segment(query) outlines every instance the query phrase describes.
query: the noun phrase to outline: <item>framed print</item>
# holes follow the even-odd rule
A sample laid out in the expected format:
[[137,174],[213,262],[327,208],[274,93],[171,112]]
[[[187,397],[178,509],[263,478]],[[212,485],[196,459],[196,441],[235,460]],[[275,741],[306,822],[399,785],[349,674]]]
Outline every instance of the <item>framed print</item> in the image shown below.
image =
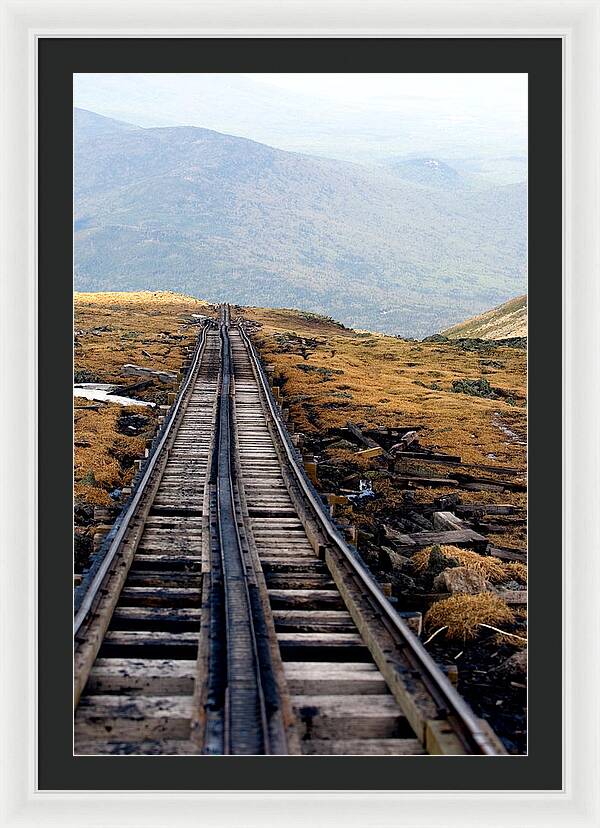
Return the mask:
[[5,182],[3,235],[6,434],[5,541],[4,594],[5,824],[189,824],[201,809],[207,824],[453,824],[597,825],[597,701],[594,694],[597,555],[598,442],[593,428],[598,372],[595,271],[598,264],[598,3],[462,5],[431,3],[375,6],[253,3],[160,7],[121,6],[4,3]]

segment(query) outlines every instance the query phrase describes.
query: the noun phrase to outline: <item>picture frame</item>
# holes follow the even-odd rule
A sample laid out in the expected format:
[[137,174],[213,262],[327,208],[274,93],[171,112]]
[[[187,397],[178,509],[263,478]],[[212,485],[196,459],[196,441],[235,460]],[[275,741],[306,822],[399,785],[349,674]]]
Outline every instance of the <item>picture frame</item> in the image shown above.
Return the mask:
[[[2,2],[3,114],[2,338],[6,365],[2,372],[6,465],[2,490],[3,528],[2,618],[3,638],[3,825],[187,825],[201,817],[205,825],[361,825],[507,825],[599,825],[598,774],[599,703],[595,691],[600,665],[597,640],[598,608],[592,588],[599,583],[599,442],[595,432],[599,379],[597,319],[600,311],[597,278],[600,261],[599,149],[600,145],[600,2],[473,2],[281,3],[274,0],[189,4],[177,1],[167,4],[95,2],[85,4]],[[37,510],[37,229],[36,56],[39,37],[309,37],[561,37],[563,44],[564,87],[563,362],[563,580],[564,782],[562,790],[550,791],[282,791],[41,791],[37,779],[37,530],[35,517]]]

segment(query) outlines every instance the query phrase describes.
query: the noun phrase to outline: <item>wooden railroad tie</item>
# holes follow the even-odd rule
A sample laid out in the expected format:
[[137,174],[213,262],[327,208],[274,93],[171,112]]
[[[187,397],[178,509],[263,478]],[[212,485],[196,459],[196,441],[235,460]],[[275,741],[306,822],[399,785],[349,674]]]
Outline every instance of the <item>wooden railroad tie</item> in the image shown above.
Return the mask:
[[304,467],[309,478],[315,487],[318,483],[317,461],[313,455],[306,455],[304,459]]

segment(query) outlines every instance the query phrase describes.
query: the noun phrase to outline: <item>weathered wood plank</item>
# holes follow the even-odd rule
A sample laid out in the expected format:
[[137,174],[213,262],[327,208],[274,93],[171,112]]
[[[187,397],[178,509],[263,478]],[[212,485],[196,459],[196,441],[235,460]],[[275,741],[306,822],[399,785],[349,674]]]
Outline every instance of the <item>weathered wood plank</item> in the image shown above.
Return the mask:
[[193,755],[198,753],[198,747],[188,740],[184,739],[168,739],[137,741],[118,741],[86,740],[76,739],[74,746],[74,755]]
[[380,446],[374,446],[376,447],[363,449],[356,452],[356,457],[367,458],[374,458],[385,454],[384,449]]
[[459,466],[463,469],[467,469],[502,474],[513,474],[517,475],[526,473],[524,469],[506,466],[497,466],[490,464],[484,464],[463,462],[459,456],[447,455],[430,452],[404,451],[397,455],[397,459],[405,458],[434,463],[441,465]]
[[81,697],[75,718],[75,726],[78,738],[97,739],[103,737],[116,737],[122,740],[134,739],[139,740],[161,738],[188,739],[192,709],[192,698],[187,696],[150,696],[86,695]]
[[315,555],[312,559],[304,557],[300,563],[296,557],[262,557],[261,559],[262,566],[265,573],[276,573],[295,572],[301,569],[302,572],[311,573],[327,572],[325,565]]
[[360,672],[361,673],[379,673],[378,669],[374,662],[370,661],[366,662],[344,661],[340,661],[336,660],[331,662],[315,661],[289,662],[284,665],[286,672],[309,674],[327,674],[335,675]]
[[489,541],[485,537],[469,529],[462,530],[442,531],[426,531],[410,534],[410,538],[416,546],[424,547],[435,544],[446,545],[468,545],[483,549],[487,547]]
[[270,602],[273,609],[284,608],[314,608],[343,609],[344,607],[342,600],[337,590],[304,590],[296,589],[292,590],[272,589],[269,593]]
[[112,620],[120,618],[122,619],[139,620],[143,619],[161,621],[168,621],[175,617],[179,620],[192,620],[199,621],[201,617],[201,612],[200,608],[190,607],[180,607],[176,608],[166,607],[140,606],[125,606],[117,605],[113,614]]
[[351,734],[356,738],[397,738],[410,734],[410,729],[393,696],[377,694],[357,696],[333,695],[329,696],[311,695],[302,695],[292,696],[292,703],[300,722],[300,730],[304,729],[304,736],[319,739],[341,739]]
[[138,587],[126,587],[120,592],[119,603],[123,606],[137,606],[141,605],[154,606],[186,607],[200,606],[201,598],[201,589],[182,588]]
[[103,645],[111,645],[117,647],[126,647],[130,646],[141,647],[168,646],[172,647],[183,646],[196,646],[198,641],[198,631],[175,632],[146,630],[119,630],[109,629],[105,635]]
[[110,624],[110,629],[131,629],[137,626],[139,628],[144,624],[148,625],[145,629],[154,629],[158,626],[164,630],[174,626],[185,626],[189,629],[199,628],[201,613],[199,608],[180,607],[124,606],[117,605],[113,613]]
[[513,549],[495,547],[490,545],[489,550],[490,554],[503,560],[512,561],[516,561],[524,563],[527,563],[527,551],[518,549],[512,550]]
[[456,472],[452,472],[448,475],[453,479],[457,480],[464,487],[473,485],[484,486],[491,485],[500,487],[505,490],[517,492],[525,492],[527,488],[526,484],[518,483],[513,481],[499,480],[487,477],[477,477],[472,475]]
[[358,633],[328,632],[291,632],[286,630],[277,633],[278,640],[281,647],[292,647],[292,646],[305,648],[312,647],[346,647],[350,648],[359,647],[365,647],[361,637]]
[[380,454],[388,459],[391,459],[391,454],[384,449],[378,442],[364,434],[362,430],[357,426],[350,422],[347,422],[347,429],[359,442],[367,447],[367,449],[378,449]]
[[315,573],[307,572],[306,574],[290,573],[266,573],[266,580],[269,589],[330,589],[334,586],[329,573]]
[[527,606],[527,589],[519,590],[514,590],[498,589],[497,592],[500,597],[510,606]]
[[175,552],[172,554],[164,554],[158,553],[154,554],[138,553],[134,559],[131,572],[137,569],[166,567],[170,566],[181,567],[192,570],[201,568],[202,556],[190,554],[182,555]]
[[402,475],[394,474],[394,480],[402,484],[408,485],[438,487],[456,487],[459,485],[458,481],[450,478],[419,477],[419,476]]
[[454,509],[460,514],[464,513],[469,514],[473,512],[482,512],[487,515],[512,515],[523,510],[518,506],[514,506],[509,503],[459,503]]
[[163,659],[124,659],[98,658],[91,670],[86,689],[87,695],[121,694],[134,694],[168,696],[177,695],[189,695],[193,692],[196,670],[195,660]]
[[466,529],[464,522],[449,511],[437,511],[439,512],[434,512],[432,517],[434,529],[441,531],[462,531]]
[[[389,692],[386,683],[382,676],[372,663],[366,662],[352,662],[348,663],[352,669],[339,670],[334,668],[335,662],[312,662],[313,666],[307,671],[305,662],[285,662],[285,673],[290,693],[297,695],[344,695],[385,694]],[[366,667],[373,669],[360,669]]]
[[200,585],[200,572],[170,571],[145,571],[132,568],[126,582],[126,588],[135,587],[162,587],[167,588],[188,587],[194,584]]
[[470,491],[495,492],[499,493],[504,492],[504,486],[498,484],[478,483],[475,482],[471,483],[462,483],[460,488]]
[[396,459],[406,458],[409,459],[415,459],[433,462],[437,462],[441,464],[463,465],[460,457],[455,455],[449,455],[425,451],[417,451],[405,450],[398,454]]
[[344,756],[367,755],[379,756],[386,755],[427,755],[418,739],[405,738],[401,739],[389,738],[387,739],[307,739],[302,742],[302,752],[306,755],[337,755]]
[[281,631],[286,630],[298,632],[330,632],[336,630],[342,632],[351,632],[355,630],[355,625],[349,613],[345,611],[337,610],[332,611],[322,610],[315,611],[311,610],[273,610],[273,618],[277,629]]

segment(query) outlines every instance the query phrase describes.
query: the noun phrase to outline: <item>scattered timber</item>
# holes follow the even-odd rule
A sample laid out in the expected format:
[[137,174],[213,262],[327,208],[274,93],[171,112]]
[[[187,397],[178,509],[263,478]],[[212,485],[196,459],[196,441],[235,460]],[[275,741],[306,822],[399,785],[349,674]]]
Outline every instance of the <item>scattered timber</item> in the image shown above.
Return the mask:
[[520,549],[514,549],[503,547],[498,547],[490,544],[489,550],[489,554],[502,560],[509,561],[514,561],[523,563],[527,563],[527,551]]
[[405,475],[394,475],[394,480],[402,484],[409,486],[449,487],[457,487],[460,485],[458,480],[447,478],[424,477]]
[[467,528],[462,520],[452,513],[448,511],[433,512],[433,523],[434,529],[440,530],[457,531],[462,531]]
[[144,390],[154,385],[152,380],[144,380],[137,383],[126,385],[117,385],[107,392],[108,395],[117,395],[130,396],[134,393]]
[[507,466],[497,466],[489,464],[469,463],[463,462],[459,456],[445,455],[425,452],[409,451],[403,451],[402,457],[444,465],[459,466],[463,469],[467,469],[502,474],[512,474],[516,475],[525,474],[525,470]]
[[170,384],[176,382],[177,378],[177,374],[173,372],[163,371],[158,371],[131,364],[124,364],[121,369],[121,374],[126,376],[131,375],[143,376],[159,380],[161,383]]
[[498,504],[475,503],[471,504],[456,504],[455,511],[459,514],[470,514],[482,512],[487,515],[511,515],[523,511],[520,507],[508,504]]
[[404,547],[398,546],[399,551],[406,555],[405,549],[416,551],[417,548],[423,548],[434,544],[445,545],[466,546],[471,547],[477,551],[486,552],[488,548],[489,543],[487,538],[470,529],[463,529],[461,530],[437,531],[426,531],[408,534],[411,544]]
[[[350,422],[348,422],[346,428],[359,442],[367,447],[367,449],[379,449],[379,453],[387,459],[391,459],[391,454],[385,450],[382,446],[373,439],[366,436],[362,430],[357,426]],[[377,456],[375,455],[367,455],[370,456]]]
[[517,492],[524,492],[528,489],[525,484],[512,481],[498,480],[494,478],[484,477],[477,477],[467,474],[456,472],[450,472],[449,477],[459,482],[463,487],[480,486],[493,486],[505,490]]

